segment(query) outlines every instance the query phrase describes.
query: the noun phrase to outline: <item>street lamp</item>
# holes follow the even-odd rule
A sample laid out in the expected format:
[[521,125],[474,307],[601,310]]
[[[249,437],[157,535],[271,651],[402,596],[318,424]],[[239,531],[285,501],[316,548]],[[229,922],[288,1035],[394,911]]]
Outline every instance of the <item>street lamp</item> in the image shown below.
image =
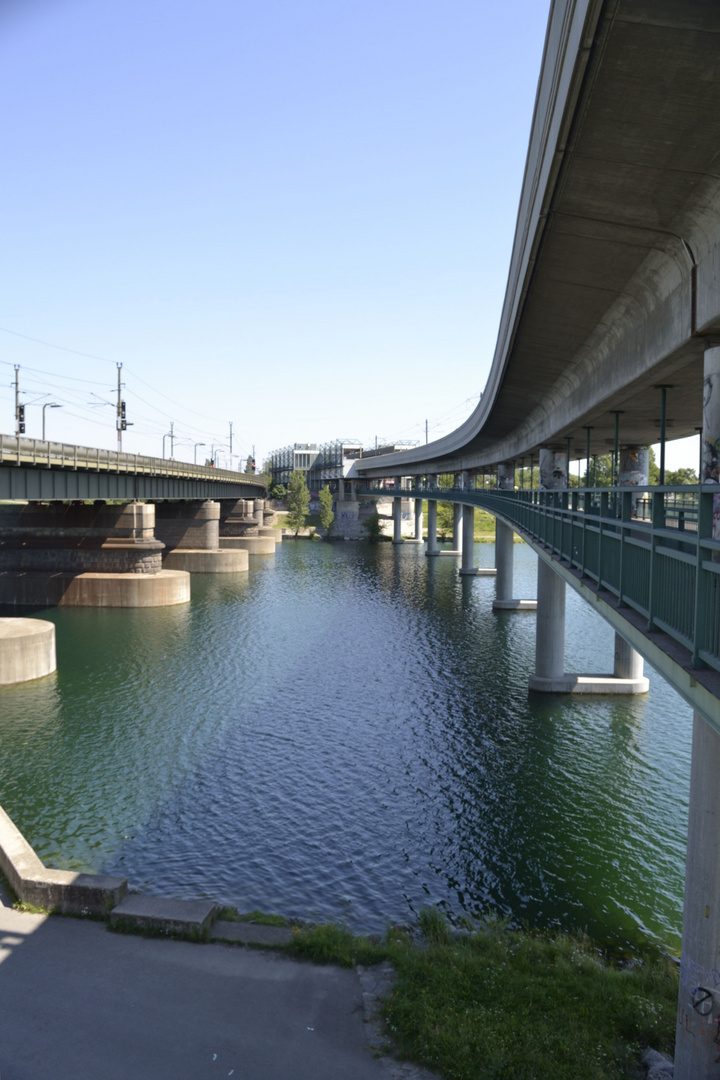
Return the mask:
[[47,407],[56,408],[62,407],[61,404],[51,402],[43,404],[42,409],[42,441],[45,441],[45,410]]
[[207,445],[203,442],[199,442],[194,444],[194,462],[195,466],[197,464],[196,455],[197,447],[199,446],[203,446]]

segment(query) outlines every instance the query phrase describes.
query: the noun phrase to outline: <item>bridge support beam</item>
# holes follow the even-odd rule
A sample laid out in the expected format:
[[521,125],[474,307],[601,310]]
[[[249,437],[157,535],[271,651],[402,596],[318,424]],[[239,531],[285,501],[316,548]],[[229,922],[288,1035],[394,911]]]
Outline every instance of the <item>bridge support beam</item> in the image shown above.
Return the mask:
[[[614,675],[581,675],[564,672],[565,632],[565,582],[545,558],[538,558],[538,588],[535,673],[529,677],[529,688],[534,691],[556,693],[617,694],[631,694],[646,693],[649,687],[648,680],[642,677],[618,677]],[[634,651],[628,647],[629,652],[620,650],[620,663],[631,669],[635,662],[631,655]],[[616,639],[616,666],[618,663],[618,648]]]
[[681,960],[674,1066],[674,1080],[709,1080],[717,1075],[718,1045],[716,1041],[720,1019],[720,784],[720,734],[696,712],[693,719],[691,774]]
[[530,599],[519,599],[513,598],[513,578],[514,536],[512,528],[500,519],[496,517],[496,533],[495,550],[496,572],[496,596],[492,606],[494,611],[536,611],[538,601]]

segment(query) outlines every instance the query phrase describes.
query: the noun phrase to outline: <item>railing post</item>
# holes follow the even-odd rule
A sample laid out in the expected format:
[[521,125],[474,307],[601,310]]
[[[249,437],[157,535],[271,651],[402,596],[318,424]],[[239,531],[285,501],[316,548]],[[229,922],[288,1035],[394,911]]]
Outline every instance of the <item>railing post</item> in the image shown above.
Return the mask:
[[603,588],[602,580],[603,568],[604,522],[608,515],[609,505],[609,491],[606,490],[601,493],[600,502],[600,513],[598,523],[598,590]]
[[658,555],[656,550],[660,540],[656,535],[655,530],[665,528],[665,497],[663,491],[654,491],[652,495],[651,512],[651,546],[648,614],[648,631],[654,631],[655,592],[660,586],[660,580],[657,570]]
[[704,555],[701,540],[712,538],[713,524],[714,494],[710,492],[704,492],[700,488],[698,501],[697,539],[693,628],[693,651],[691,663],[692,668],[701,668],[707,666],[700,656],[700,653],[707,643],[703,639],[708,601],[707,590],[703,588],[703,575],[702,564],[704,560]]
[[624,558],[626,533],[630,527],[632,516],[632,504],[633,496],[632,492],[626,491],[620,492],[621,502],[621,517],[619,562],[618,603],[620,607],[627,606],[624,600],[625,582],[625,567],[626,563]]

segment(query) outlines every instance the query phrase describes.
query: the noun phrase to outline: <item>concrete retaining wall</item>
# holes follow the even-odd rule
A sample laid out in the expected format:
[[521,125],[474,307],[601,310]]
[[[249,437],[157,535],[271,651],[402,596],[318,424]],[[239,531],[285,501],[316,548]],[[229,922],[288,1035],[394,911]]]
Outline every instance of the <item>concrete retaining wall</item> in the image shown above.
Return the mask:
[[46,868],[9,816],[0,807],[0,868],[18,898],[25,902],[67,914],[92,915],[105,918],[127,892],[127,883],[125,879],[101,875],[82,874]]

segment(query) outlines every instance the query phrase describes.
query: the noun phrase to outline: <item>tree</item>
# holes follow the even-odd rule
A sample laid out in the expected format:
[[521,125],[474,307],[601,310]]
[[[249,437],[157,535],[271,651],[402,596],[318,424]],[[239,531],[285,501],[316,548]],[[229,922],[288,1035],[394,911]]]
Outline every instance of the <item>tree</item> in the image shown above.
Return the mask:
[[448,536],[452,537],[454,530],[454,504],[449,503],[439,502],[437,506],[437,524],[436,529],[438,537],[444,543]]
[[365,530],[369,540],[376,541],[380,539],[383,534],[382,529],[382,524],[379,512],[376,510],[362,522],[362,526]]
[[328,486],[324,486],[319,493],[319,509],[320,525],[325,531],[328,536],[332,529],[335,516],[332,507],[333,500],[331,492]]
[[289,512],[286,519],[288,527],[295,530],[296,538],[300,529],[304,527],[307,517],[310,499],[310,495],[303,471],[295,470],[291,475],[286,495],[286,503]]

